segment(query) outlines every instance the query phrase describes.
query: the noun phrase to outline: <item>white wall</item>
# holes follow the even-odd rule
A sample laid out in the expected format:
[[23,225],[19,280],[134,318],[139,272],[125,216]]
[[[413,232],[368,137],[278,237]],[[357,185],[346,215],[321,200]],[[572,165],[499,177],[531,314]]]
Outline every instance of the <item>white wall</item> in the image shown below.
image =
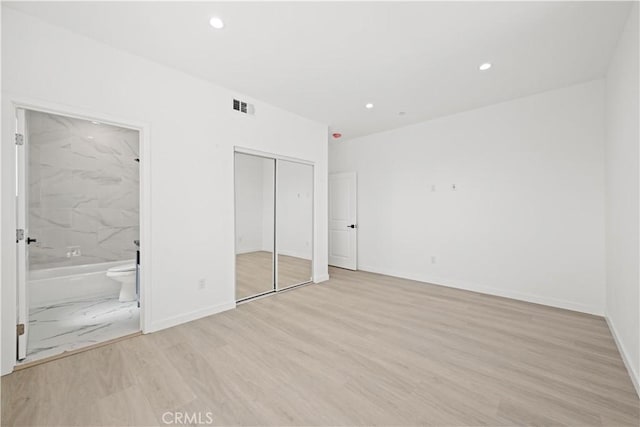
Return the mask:
[[[97,117],[113,116],[148,124],[150,131],[150,156],[147,160],[151,175],[151,231],[149,241],[141,243],[151,255],[151,262],[143,268],[151,282],[146,311],[146,331],[152,331],[235,306],[234,299],[234,271],[233,146],[239,146],[315,162],[315,282],[327,279],[327,127],[247,97],[241,97],[256,104],[256,116],[246,116],[231,110],[232,97],[239,95],[223,88],[109,47],[9,9],[2,8],[2,114],[3,127],[1,159],[2,171],[2,236],[11,236],[15,227],[12,207],[14,202],[13,119],[12,99],[25,99],[58,104],[85,111]],[[15,246],[11,239],[4,239],[2,250],[2,374],[10,371],[15,353]],[[206,278],[206,289],[198,290],[198,280]]]
[[606,207],[607,287],[606,316],[637,389],[640,395],[640,270],[640,241],[639,237],[640,205],[639,143],[640,139],[639,122],[640,111],[638,106],[640,72],[639,67],[639,54],[638,5],[635,4],[611,62],[606,79],[606,188],[607,192]]
[[604,84],[601,80],[507,102],[345,142],[330,142],[330,172],[357,171],[358,177],[358,269],[366,270],[598,314],[604,313]]

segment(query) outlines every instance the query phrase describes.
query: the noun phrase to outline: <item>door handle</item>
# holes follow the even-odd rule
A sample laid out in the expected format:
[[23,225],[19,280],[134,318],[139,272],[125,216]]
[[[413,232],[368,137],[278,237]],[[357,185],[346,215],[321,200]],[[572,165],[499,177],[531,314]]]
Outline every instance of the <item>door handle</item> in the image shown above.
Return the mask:
[[350,224],[352,225],[347,225],[347,228],[351,228],[354,229],[358,227],[354,224]]
[[26,243],[29,244],[37,242],[37,239],[28,237],[26,240]]

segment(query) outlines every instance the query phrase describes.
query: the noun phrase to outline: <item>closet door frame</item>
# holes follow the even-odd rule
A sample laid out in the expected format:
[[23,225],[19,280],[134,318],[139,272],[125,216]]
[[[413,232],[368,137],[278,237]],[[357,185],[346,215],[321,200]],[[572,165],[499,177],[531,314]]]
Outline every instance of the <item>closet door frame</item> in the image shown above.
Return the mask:
[[[312,283],[315,276],[315,239],[316,235],[315,212],[315,191],[316,183],[314,162],[309,161],[302,159],[270,153],[239,146],[234,146],[233,157],[234,191],[234,271],[233,275],[234,285],[234,299],[236,298],[237,276],[236,251],[237,253],[236,206],[235,153],[250,155],[275,160],[274,187],[274,242],[273,265],[273,290],[237,300],[236,303],[243,303],[258,298],[274,294]],[[277,205],[278,197],[278,165],[279,161],[286,161],[311,166],[312,177],[311,200],[312,205],[311,220],[312,227],[311,240],[311,275],[310,280],[282,288],[278,288],[278,280],[278,229],[277,225],[278,219]]]

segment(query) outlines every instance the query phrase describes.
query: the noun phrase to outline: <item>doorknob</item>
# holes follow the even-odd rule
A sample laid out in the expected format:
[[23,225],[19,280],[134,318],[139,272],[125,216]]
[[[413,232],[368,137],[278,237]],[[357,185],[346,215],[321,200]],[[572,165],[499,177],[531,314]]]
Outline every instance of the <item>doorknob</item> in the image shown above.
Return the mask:
[[28,237],[26,240],[27,245],[28,244],[37,242],[37,239]]
[[350,224],[352,225],[349,225],[346,227],[354,229],[358,227],[354,224]]

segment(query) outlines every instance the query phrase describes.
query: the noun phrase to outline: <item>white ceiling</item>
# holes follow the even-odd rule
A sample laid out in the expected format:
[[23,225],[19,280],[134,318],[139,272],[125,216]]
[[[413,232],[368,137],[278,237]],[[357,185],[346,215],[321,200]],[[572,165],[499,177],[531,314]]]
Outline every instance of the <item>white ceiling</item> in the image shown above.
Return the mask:
[[[348,138],[389,129],[424,120],[593,79],[603,76],[631,6],[631,2],[374,2],[227,3],[223,2],[34,2],[2,3],[113,46],[186,72],[329,125]],[[207,24],[212,15],[221,16],[227,27],[216,31]],[[486,60],[494,63],[491,71],[479,72],[477,66]],[[376,105],[371,111],[363,107],[368,101]]]

